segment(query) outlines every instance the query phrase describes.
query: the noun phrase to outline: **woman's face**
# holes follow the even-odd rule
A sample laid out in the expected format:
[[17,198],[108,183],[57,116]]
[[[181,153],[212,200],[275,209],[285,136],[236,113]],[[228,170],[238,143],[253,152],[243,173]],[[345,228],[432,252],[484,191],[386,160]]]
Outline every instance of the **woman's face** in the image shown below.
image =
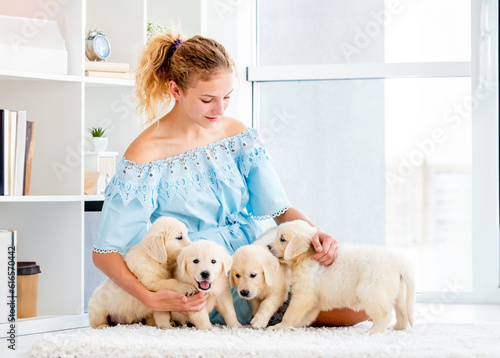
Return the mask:
[[224,113],[230,102],[230,95],[233,90],[233,75],[231,71],[226,73],[222,73],[208,81],[197,80],[185,93],[180,92],[178,96],[177,100],[190,120],[195,122],[204,128],[209,128],[213,127]]

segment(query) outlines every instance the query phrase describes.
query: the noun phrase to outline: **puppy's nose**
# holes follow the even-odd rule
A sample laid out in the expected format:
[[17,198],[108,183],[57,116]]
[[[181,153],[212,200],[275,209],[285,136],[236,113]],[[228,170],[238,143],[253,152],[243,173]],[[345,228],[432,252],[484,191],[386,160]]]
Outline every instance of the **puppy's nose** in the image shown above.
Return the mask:
[[272,249],[271,245],[269,245],[271,244],[267,245],[267,247],[270,251]]
[[208,271],[202,271],[200,274],[203,279],[208,279],[210,276],[210,272]]
[[241,296],[246,297],[249,295],[249,291],[247,290],[241,290],[240,292]]

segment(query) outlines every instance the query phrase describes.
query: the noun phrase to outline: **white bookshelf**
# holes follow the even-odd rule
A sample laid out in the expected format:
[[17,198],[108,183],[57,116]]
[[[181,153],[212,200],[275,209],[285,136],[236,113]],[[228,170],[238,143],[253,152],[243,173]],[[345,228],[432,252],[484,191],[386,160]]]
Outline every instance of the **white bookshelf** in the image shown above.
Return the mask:
[[[112,44],[109,62],[120,62],[129,64],[132,72],[136,69],[139,51],[146,42],[147,22],[157,22],[168,26],[177,25],[187,37],[199,34],[212,37],[224,43],[239,65],[239,79],[244,78],[244,66],[250,65],[249,59],[237,59],[242,50],[235,47],[242,34],[234,29],[243,23],[241,13],[250,14],[250,2],[233,5],[222,20],[215,12],[214,4],[207,0],[71,0],[52,0],[43,2],[36,0],[1,0],[0,15],[33,18],[43,16],[57,22],[68,52],[68,75],[57,75],[0,69],[0,108],[27,111],[27,119],[36,121],[34,153],[30,196],[0,196],[0,228],[18,230],[18,261],[36,261],[42,271],[39,277],[38,318],[18,320],[18,335],[81,327],[87,325],[88,319],[84,309],[85,285],[84,267],[85,259],[85,202],[103,201],[103,195],[84,195],[83,188],[85,167],[84,154],[90,150],[88,128],[100,125],[106,127],[109,140],[108,150],[118,152],[117,161],[122,157],[127,147],[140,131],[141,127],[135,116],[135,105],[131,103],[134,86],[134,80],[95,78],[84,77],[85,39],[90,27],[96,23]],[[238,92],[251,99],[251,85],[235,81],[236,88],[232,108],[228,113],[251,125],[251,102],[247,100],[242,107]],[[0,338],[5,337],[6,326],[0,324]],[[239,107],[244,108],[244,116],[237,116]],[[245,49],[250,44],[246,39],[240,42]]]

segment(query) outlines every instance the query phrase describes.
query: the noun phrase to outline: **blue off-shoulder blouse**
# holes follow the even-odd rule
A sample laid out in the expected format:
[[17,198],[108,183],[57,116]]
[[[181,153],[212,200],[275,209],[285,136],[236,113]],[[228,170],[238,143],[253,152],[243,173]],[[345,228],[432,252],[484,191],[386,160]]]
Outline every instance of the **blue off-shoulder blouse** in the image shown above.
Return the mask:
[[256,220],[272,218],[282,214],[290,207],[289,200],[273,167],[268,153],[256,130],[251,128],[242,133],[171,158],[138,165],[124,158],[119,163],[115,174],[105,191],[105,199],[95,241],[93,250],[100,253],[117,252],[123,255],[133,246],[143,239],[149,221],[154,222],[159,216],[171,216],[186,224],[190,240],[195,241],[202,238],[212,240],[224,246],[230,254],[243,245],[251,243],[262,232]]
[[256,129],[251,128],[242,133],[190,151],[174,157],[139,165],[124,158],[119,163],[115,174],[105,191],[105,199],[93,249],[100,253],[117,252],[123,255],[133,246],[141,241],[147,230],[148,221],[154,222],[158,217],[165,216],[177,218],[187,226],[189,238],[193,241],[204,239],[211,240],[223,246],[231,255],[242,245],[250,244],[263,231],[257,221],[278,216],[285,212],[291,205],[272,164],[268,152]]

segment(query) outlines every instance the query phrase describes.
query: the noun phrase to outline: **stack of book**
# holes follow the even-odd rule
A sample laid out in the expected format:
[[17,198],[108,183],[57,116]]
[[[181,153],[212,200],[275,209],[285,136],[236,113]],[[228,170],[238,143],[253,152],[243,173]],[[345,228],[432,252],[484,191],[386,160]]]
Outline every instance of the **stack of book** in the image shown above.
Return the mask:
[[129,72],[130,68],[129,64],[125,63],[107,62],[89,61],[85,61],[85,75],[88,77],[115,78],[116,79],[125,79],[129,80],[134,79],[133,74]]
[[35,122],[26,120],[26,111],[16,111],[5,109],[0,109],[0,195],[18,196],[23,195],[30,195],[31,174],[35,131]]

